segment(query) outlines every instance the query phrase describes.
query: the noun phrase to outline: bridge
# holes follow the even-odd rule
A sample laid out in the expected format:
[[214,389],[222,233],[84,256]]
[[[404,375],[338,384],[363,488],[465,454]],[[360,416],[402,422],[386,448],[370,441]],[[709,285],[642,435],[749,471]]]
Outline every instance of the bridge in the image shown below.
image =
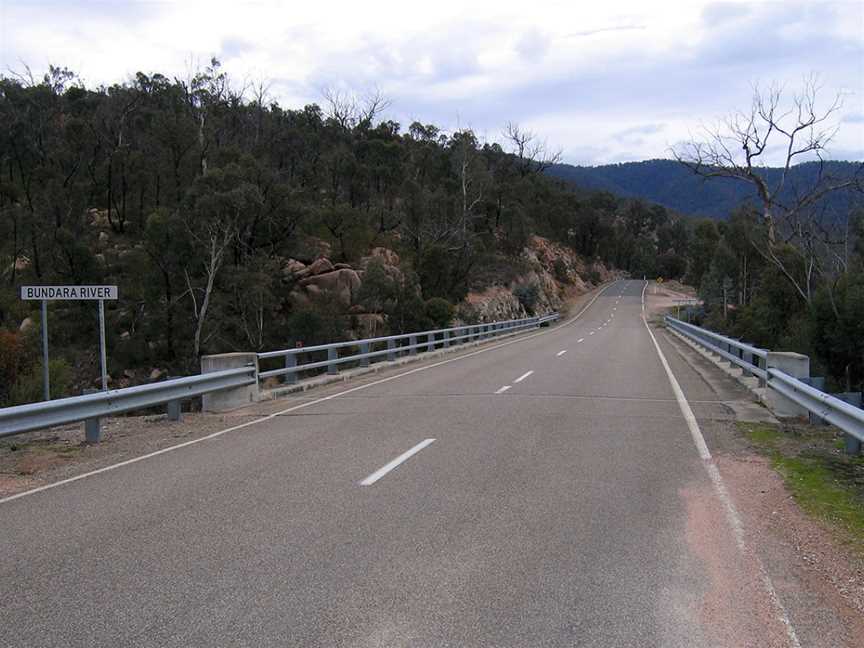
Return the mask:
[[645,314],[645,281],[617,281],[600,291],[583,309],[547,328],[535,328],[442,355],[253,405],[255,416],[213,434],[0,502],[0,646],[24,646],[780,646],[819,645],[843,624],[842,618],[813,623],[813,600],[803,597],[786,570],[760,552],[748,520],[713,455],[741,412],[760,414],[745,390],[664,328],[651,324]]

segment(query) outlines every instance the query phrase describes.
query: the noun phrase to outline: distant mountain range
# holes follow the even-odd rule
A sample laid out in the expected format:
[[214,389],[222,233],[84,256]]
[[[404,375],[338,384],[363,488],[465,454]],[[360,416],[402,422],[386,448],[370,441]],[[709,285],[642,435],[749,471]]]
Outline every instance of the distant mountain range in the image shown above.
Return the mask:
[[[644,199],[664,206],[678,213],[722,219],[727,219],[734,209],[748,200],[757,198],[755,191],[749,183],[723,178],[703,179],[674,160],[655,159],[647,161],[588,167],[559,164],[551,167],[545,172],[583,189],[604,190],[620,196]],[[789,200],[794,196],[794,191],[812,187],[817,177],[818,165],[815,161],[792,166],[784,193]],[[825,172],[835,177],[850,177],[861,167],[861,162],[825,162]],[[831,196],[827,203],[840,214],[847,211],[854,197],[849,192]],[[764,177],[770,182],[776,182],[782,170],[778,168],[763,168]]]

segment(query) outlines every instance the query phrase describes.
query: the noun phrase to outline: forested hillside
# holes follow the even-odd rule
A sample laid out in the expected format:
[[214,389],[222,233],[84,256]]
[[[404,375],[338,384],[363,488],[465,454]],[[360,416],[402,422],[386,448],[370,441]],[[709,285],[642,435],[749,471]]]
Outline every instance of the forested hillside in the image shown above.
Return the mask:
[[[118,283],[121,299],[108,305],[110,371],[114,387],[196,369],[200,354],[228,351],[270,349],[372,333],[401,332],[445,323],[516,315],[560,307],[570,291],[581,291],[609,276],[610,267],[636,273],[679,275],[686,271],[687,225],[660,208],[599,193],[576,191],[542,174],[544,151],[515,142],[483,143],[469,130],[446,133],[429,124],[400,125],[382,118],[380,96],[363,101],[337,95],[320,105],[289,109],[267,100],[264,90],[240,92],[215,62],[187,80],[144,74],[112,87],[86,88],[69,70],[53,68],[41,81],[0,78],[0,403],[39,399],[38,305],[17,300],[18,285]],[[50,312],[55,395],[95,378],[96,325],[93,304],[53,303]]]
[[[656,159],[644,161],[589,167],[557,164],[550,167],[546,173],[586,189],[608,191],[622,197],[641,198],[664,206],[679,213],[726,220],[736,208],[748,201],[756,201],[756,192],[752,185],[731,178],[718,178],[706,181],[675,160]],[[795,165],[791,170],[783,198],[790,201],[796,193],[802,193],[815,185],[820,171],[839,178],[849,177],[861,173],[861,163],[827,161],[822,168],[815,162],[807,162]],[[851,192],[839,192],[825,198],[823,205],[841,217],[848,212],[855,197]],[[768,167],[760,170],[770,185],[776,184],[782,169]]]
[[[267,99],[263,88],[239,90],[215,62],[186,80],[144,74],[112,87],[86,88],[69,70],[53,68],[41,81],[0,78],[0,404],[40,399],[38,304],[18,300],[18,285],[117,283],[121,299],[108,305],[109,367],[114,387],[196,370],[202,354],[242,350],[252,351],[422,329],[454,322],[489,321],[565,307],[568,298],[620,273],[678,278],[698,287],[706,302],[705,321],[767,347],[806,352],[835,385],[854,387],[864,379],[864,257],[859,191],[838,202],[807,202],[792,221],[767,222],[762,213],[727,195],[728,221],[688,218],[631,196],[628,186],[606,184],[626,196],[571,185],[546,174],[552,159],[529,133],[510,127],[503,143],[482,142],[469,129],[449,133],[419,122],[405,126],[386,119],[382,97],[360,100],[332,93],[322,104],[289,109]],[[50,308],[54,395],[89,386],[96,377],[96,314],[92,304],[55,303]],[[651,197],[677,196],[680,211],[695,210],[693,187],[704,185],[686,169],[655,161],[638,166],[643,184],[664,188]],[[724,192],[731,180],[709,179],[703,187]],[[681,184],[665,183],[650,170],[667,169]]]

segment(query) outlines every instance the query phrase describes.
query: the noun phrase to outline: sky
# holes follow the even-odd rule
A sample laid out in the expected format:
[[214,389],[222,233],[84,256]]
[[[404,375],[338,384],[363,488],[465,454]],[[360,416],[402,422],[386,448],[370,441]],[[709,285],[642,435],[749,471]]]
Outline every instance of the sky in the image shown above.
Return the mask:
[[[406,127],[414,120],[437,125],[447,131],[470,127],[485,141],[500,141],[508,120],[535,134],[570,163],[593,165],[669,156],[669,148],[696,136],[735,110],[749,109],[754,85],[781,84],[790,100],[807,75],[818,74],[823,106],[842,93],[844,103],[835,116],[839,129],[827,154],[832,159],[864,160],[864,2],[769,0],[742,3],[693,0],[513,1],[464,0],[313,2],[266,0],[0,0],[0,73],[21,72],[25,64],[39,75],[51,64],[73,68],[89,87],[123,81],[140,71],[183,77],[215,55],[238,87],[264,82],[272,99],[290,108],[321,101],[325,87],[363,96],[377,89],[392,102],[385,115]],[[782,152],[774,149],[768,163],[780,163]]]

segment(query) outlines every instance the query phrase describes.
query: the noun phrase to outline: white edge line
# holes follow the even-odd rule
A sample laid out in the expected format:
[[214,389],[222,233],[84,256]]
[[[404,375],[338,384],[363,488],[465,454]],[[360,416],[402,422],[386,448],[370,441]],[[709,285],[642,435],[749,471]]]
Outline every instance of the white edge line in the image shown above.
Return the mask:
[[602,289],[574,316],[568,320],[560,327],[550,328],[468,353],[400,373],[323,397],[296,405],[277,412],[194,439],[84,473],[12,495],[0,499],[0,505],[12,501],[110,471],[176,450],[218,437],[230,432],[268,421],[282,415],[345,395],[413,374],[537,337],[571,324],[575,321],[609,288],[620,280],[616,280]]
[[[642,293],[642,305],[643,323],[650,336],[674,393],[680,409],[690,431],[692,438],[718,496],[725,509],[727,520],[733,532],[737,546],[743,554],[746,550],[742,521],[709,450],[694,415],[678,382],[647,321],[645,306],[645,291],[648,285],[646,280]],[[787,636],[794,648],[802,648],[786,611],[760,558],[753,554],[761,572],[763,584],[778,614],[779,619],[786,629]]]
[[360,482],[360,486],[368,486],[373,484],[402,463],[435,441],[435,438],[428,438],[397,457],[378,470],[376,471]]
[[519,383],[533,374],[535,372],[532,370],[530,370],[523,374],[513,381],[515,385],[515,383]]

